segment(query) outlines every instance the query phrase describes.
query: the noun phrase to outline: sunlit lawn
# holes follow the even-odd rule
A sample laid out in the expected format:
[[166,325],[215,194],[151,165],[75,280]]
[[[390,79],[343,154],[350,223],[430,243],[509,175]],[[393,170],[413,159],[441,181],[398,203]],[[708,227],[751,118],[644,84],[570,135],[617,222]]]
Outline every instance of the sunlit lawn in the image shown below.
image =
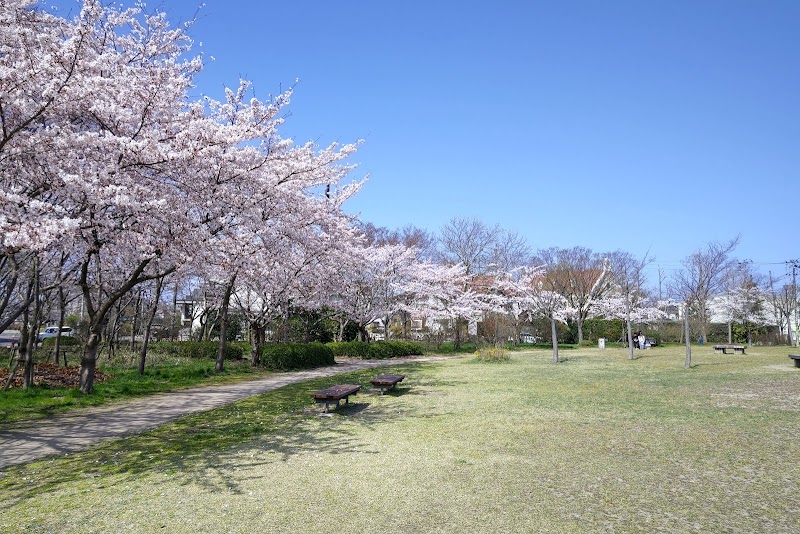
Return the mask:
[[[511,362],[488,364],[461,359],[392,368],[407,375],[399,391],[382,397],[367,389],[375,370],[290,386],[135,437],[96,447],[90,452],[45,460],[0,472],[0,524],[6,532],[311,532],[344,529],[357,532],[628,532],[800,532],[800,438],[800,373],[786,356],[791,349],[753,347],[746,356],[714,354],[709,346],[694,348],[694,368],[685,370],[683,347],[643,350],[630,362],[622,349],[579,349],[562,352],[566,361],[554,366],[547,351],[512,354]],[[353,404],[326,418],[310,401],[309,393],[325,385],[347,382],[364,383],[366,393],[353,397]]]

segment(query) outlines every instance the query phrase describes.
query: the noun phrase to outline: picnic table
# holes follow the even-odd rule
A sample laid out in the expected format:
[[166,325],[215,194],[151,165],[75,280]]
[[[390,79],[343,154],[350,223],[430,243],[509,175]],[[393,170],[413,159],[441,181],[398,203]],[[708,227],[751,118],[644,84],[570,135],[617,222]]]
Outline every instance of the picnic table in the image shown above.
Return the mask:
[[324,403],[325,405],[324,412],[327,413],[329,405],[335,404],[338,409],[340,399],[344,399],[346,404],[349,404],[349,396],[355,394],[361,389],[361,385],[345,384],[335,385],[312,394],[312,396],[317,403]]
[[381,392],[381,395],[395,387],[397,383],[401,382],[406,376],[399,374],[384,374],[371,381],[374,386],[380,388]]
[[738,352],[745,355],[745,346],[741,345],[714,345],[714,349],[715,353],[723,352],[721,353],[726,354],[729,349],[735,354]]
[[795,367],[800,367],[800,355],[794,354],[789,354],[789,358],[795,361],[794,362]]

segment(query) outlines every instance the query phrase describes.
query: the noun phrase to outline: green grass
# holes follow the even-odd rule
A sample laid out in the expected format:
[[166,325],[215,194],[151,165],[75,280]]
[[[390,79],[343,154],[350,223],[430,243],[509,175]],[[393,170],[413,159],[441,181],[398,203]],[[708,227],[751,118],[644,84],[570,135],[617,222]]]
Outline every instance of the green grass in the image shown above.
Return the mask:
[[223,373],[215,373],[215,361],[154,355],[146,367],[144,375],[139,375],[134,361],[118,360],[112,363],[101,361],[98,366],[99,371],[113,375],[112,379],[96,383],[92,394],[86,396],[75,388],[36,386],[27,390],[16,388],[0,393],[0,423],[38,418],[83,407],[95,406],[156,393],[176,390],[203,384],[221,383],[256,378],[269,374],[266,370],[252,367],[248,361],[236,362],[226,360]]
[[800,530],[796,499],[800,489],[800,403],[800,373],[787,358],[790,348],[752,348],[746,356],[715,355],[710,348],[695,349],[692,369],[684,369],[682,347],[637,351],[638,359],[629,362],[623,349],[571,349],[560,364],[551,364],[549,351],[514,353],[505,365],[476,365],[473,358],[392,367],[407,376],[397,392],[381,396],[367,389],[328,418],[310,400],[310,393],[333,383],[368,383],[374,370],[289,386],[134,437],[96,446],[84,453],[50,458],[0,472],[0,522],[5,532],[316,532],[344,526],[350,531],[443,532],[795,532]]

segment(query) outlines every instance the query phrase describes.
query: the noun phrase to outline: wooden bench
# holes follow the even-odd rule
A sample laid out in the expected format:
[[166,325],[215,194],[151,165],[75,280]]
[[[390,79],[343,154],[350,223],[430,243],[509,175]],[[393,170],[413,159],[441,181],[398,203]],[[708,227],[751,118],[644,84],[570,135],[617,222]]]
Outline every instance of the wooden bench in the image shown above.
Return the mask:
[[794,354],[789,354],[789,358],[794,360],[794,363],[795,367],[800,367],[800,355]]
[[317,403],[325,403],[324,413],[327,413],[329,405],[335,404],[338,409],[340,399],[344,399],[346,404],[349,404],[349,396],[355,394],[361,389],[361,385],[343,384],[341,385],[336,385],[312,394],[312,396]]
[[714,345],[714,349],[715,353],[721,352],[726,355],[728,350],[732,350],[735,355],[738,352],[745,355],[745,346],[741,345]]
[[402,381],[405,377],[404,375],[396,374],[384,374],[371,381],[374,386],[380,388],[382,396],[386,391],[392,390],[398,383]]

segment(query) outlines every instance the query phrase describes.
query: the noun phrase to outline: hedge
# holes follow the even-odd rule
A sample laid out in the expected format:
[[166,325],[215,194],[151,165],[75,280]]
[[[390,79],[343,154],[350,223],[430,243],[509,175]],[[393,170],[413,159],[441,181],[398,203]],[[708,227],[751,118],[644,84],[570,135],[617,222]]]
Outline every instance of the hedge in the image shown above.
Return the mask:
[[305,369],[335,364],[333,351],[327,346],[321,343],[314,342],[310,343],[302,343],[268,344],[261,347],[261,365],[271,369],[284,370]]
[[[191,358],[206,359],[216,359],[219,348],[219,341],[159,341],[148,344],[148,349],[153,351],[171,355]],[[234,360],[242,359],[249,351],[249,345],[245,343],[236,343],[228,342],[226,345],[225,359]]]
[[[69,336],[64,336],[62,335],[60,339],[60,347],[81,345],[83,343],[78,338]],[[55,347],[56,337],[51,337],[49,338],[45,338],[42,342],[42,347],[47,348]]]
[[326,344],[332,349],[334,356],[345,357],[354,357],[364,359],[384,359],[423,354],[421,344],[407,341],[378,341],[369,343],[356,341],[350,342],[336,342]]

